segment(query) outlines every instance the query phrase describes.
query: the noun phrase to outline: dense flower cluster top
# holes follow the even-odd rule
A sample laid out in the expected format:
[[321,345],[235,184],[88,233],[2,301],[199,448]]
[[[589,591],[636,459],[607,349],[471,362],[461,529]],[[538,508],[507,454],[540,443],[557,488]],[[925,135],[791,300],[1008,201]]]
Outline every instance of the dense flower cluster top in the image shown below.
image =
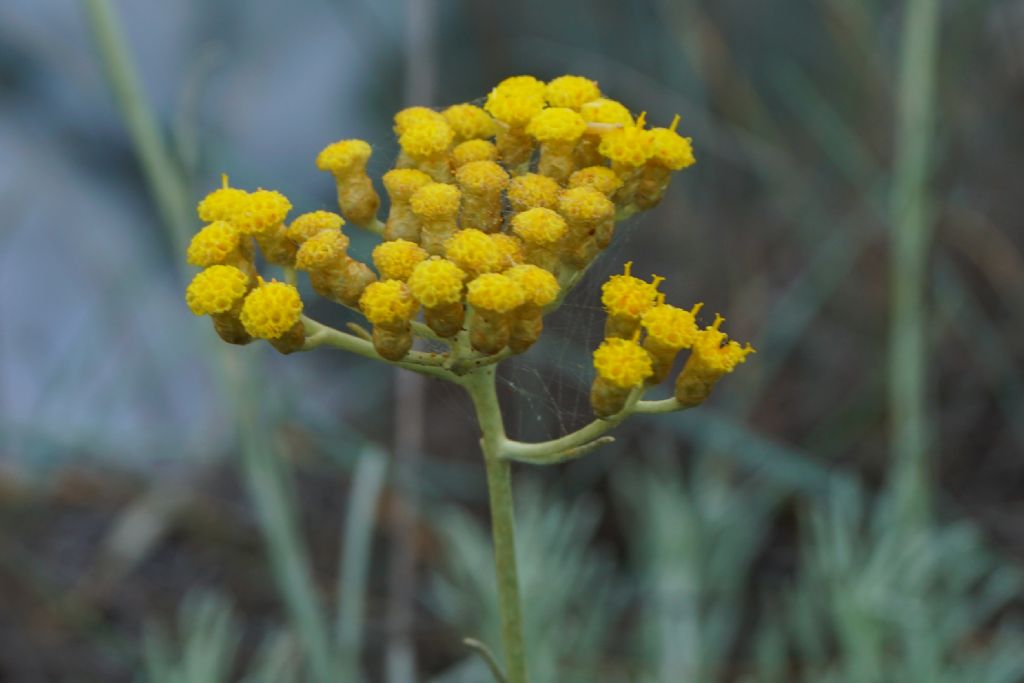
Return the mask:
[[[238,345],[265,338],[283,354],[302,349],[306,341],[301,299],[295,285],[262,279],[257,270],[257,249],[264,264],[283,268],[286,273],[305,272],[315,293],[361,312],[372,325],[371,341],[379,357],[398,362],[410,354],[415,330],[447,342],[451,353],[462,351],[483,360],[525,351],[541,336],[543,315],[553,310],[602,250],[612,242],[617,221],[659,203],[673,173],[695,163],[690,139],[677,134],[678,115],[668,127],[648,127],[645,114],[635,116],[625,105],[603,96],[594,80],[566,75],[545,83],[531,76],[515,76],[499,83],[480,106],[464,102],[439,111],[423,107],[406,108],[394,116],[394,130],[402,152],[380,181],[389,199],[386,217],[378,218],[381,199],[365,168],[374,150],[366,141],[349,139],[328,144],[316,158],[316,167],[334,176],[340,213],[316,210],[289,218],[293,205],[279,192],[261,189],[250,192],[223,183],[198,204],[199,218],[206,223],[188,246],[188,262],[203,269],[188,286],[186,301],[196,315],[209,315],[222,339]],[[694,349],[676,394],[691,401],[749,354],[718,331],[719,323],[698,331],[694,318],[699,306],[687,312],[660,302],[656,284],[633,278],[628,269],[605,284],[602,301],[609,314],[607,338],[595,353],[594,407],[600,415],[614,414],[634,388],[665,378],[679,350]],[[379,234],[383,240],[372,252],[372,266],[349,257],[345,222]]]

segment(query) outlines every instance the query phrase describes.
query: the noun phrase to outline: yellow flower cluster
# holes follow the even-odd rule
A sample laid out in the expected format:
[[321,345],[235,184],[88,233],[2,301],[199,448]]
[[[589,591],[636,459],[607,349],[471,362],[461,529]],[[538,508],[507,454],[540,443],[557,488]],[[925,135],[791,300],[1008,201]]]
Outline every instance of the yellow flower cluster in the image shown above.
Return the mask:
[[[531,76],[512,76],[495,85],[482,104],[458,103],[439,111],[413,106],[396,113],[393,128],[402,152],[381,180],[390,201],[387,216],[379,219],[380,198],[366,168],[374,149],[364,140],[342,139],[325,146],[316,157],[315,167],[334,176],[339,212],[315,210],[286,222],[292,203],[278,191],[260,189],[248,191],[224,183],[199,202],[198,215],[206,224],[191,241],[188,262],[205,269],[190,286],[187,297],[196,314],[210,314],[223,337],[237,341],[263,337],[285,352],[302,348],[302,301],[293,285],[259,280],[257,262],[307,272],[314,292],[362,312],[374,326],[373,342],[381,356],[400,360],[411,348],[410,326],[421,308],[424,323],[440,338],[453,339],[463,332],[476,353],[522,352],[540,337],[543,317],[612,240],[616,220],[658,203],[672,173],[694,163],[690,140],[677,134],[678,116],[668,128],[647,129],[645,115],[635,118],[626,106],[603,95],[596,81],[569,74],[546,83]],[[628,272],[605,287],[610,336],[628,342],[646,309],[656,300],[656,282],[637,285]],[[346,222],[382,236],[372,255],[372,267],[350,256]],[[678,334],[649,331],[647,339],[677,345]],[[650,329],[675,328],[677,320],[668,315]],[[233,288],[212,289],[218,277]]]
[[605,339],[592,356],[596,377],[591,389],[591,404],[600,417],[612,416],[623,409],[630,393],[647,385],[659,384],[669,376],[679,351],[691,348],[691,353],[676,381],[675,394],[680,404],[689,407],[704,402],[716,381],[739,365],[754,349],[729,340],[719,328],[724,319],[718,315],[711,326],[699,330],[696,317],[702,306],[701,302],[686,310],[664,303],[664,295],[656,290],[662,278],[655,277],[649,282],[631,275],[631,263],[627,263],[623,274],[612,276],[602,287],[602,303],[607,313]]

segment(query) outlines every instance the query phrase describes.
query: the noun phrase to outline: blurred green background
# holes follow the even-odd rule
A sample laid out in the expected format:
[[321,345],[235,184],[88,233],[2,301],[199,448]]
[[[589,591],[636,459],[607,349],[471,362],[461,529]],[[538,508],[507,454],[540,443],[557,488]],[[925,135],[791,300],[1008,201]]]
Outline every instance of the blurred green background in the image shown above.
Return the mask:
[[[0,681],[324,681],[315,659],[328,651],[334,681],[488,681],[484,663],[460,642],[465,635],[498,647],[484,480],[470,407],[454,389],[428,382],[422,401],[386,367],[327,350],[284,358],[262,345],[225,350],[184,305],[182,240],[198,227],[193,206],[227,172],[236,186],[281,189],[301,211],[333,207],[334,186],[312,163],[319,148],[338,138],[361,137],[375,145],[371,176],[388,168],[396,152],[390,115],[407,103],[475,101],[506,75],[582,73],[658,126],[682,114],[681,132],[693,137],[699,164],[677,176],[661,206],[630,221],[618,242],[548,328],[547,340],[504,372],[504,398],[513,435],[548,438],[588,421],[589,357],[601,320],[596,285],[628,259],[639,274],[664,274],[668,300],[724,313],[734,338],[752,341],[759,351],[697,411],[635,420],[617,430],[617,441],[579,462],[552,468],[515,470],[530,671],[537,682],[860,681],[1024,682],[1024,372],[1024,221],[1019,162],[1024,156],[1024,1],[958,0],[937,3],[937,28],[905,9],[930,0],[661,0],[515,3],[375,0],[116,2],[128,52],[119,63],[136,69],[164,154],[140,164],[139,128],[131,134],[102,56],[104,2],[4,0],[0,16]],[[910,154],[924,149],[926,231],[906,233],[901,202],[916,200]],[[922,332],[927,352],[890,362],[890,333],[902,323]],[[396,432],[425,423],[411,466],[390,468]],[[891,388],[911,386],[917,365],[925,374],[908,419],[891,400]],[[925,430],[920,454],[891,443],[908,425]],[[146,179],[156,169],[179,184],[162,199]],[[923,303],[893,304],[900,287],[923,291]],[[309,305],[316,317],[346,321],[323,302]],[[362,235],[352,249],[365,258],[374,242]],[[907,44],[916,20],[924,42]],[[907,522],[907,505],[927,511]]]

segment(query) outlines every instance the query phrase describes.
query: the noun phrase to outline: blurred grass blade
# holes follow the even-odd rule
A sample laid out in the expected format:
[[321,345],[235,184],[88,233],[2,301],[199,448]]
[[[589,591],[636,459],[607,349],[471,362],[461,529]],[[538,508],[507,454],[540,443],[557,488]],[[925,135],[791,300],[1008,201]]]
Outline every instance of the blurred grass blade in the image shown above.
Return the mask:
[[128,50],[125,37],[109,0],[85,0],[84,4],[105,72],[109,80],[159,212],[170,233],[176,253],[183,253],[190,230],[187,188],[173,161],[157,124],[157,118],[143,95],[140,80]]
[[375,524],[376,512],[387,471],[387,458],[373,447],[367,447],[362,453],[356,465],[350,489],[350,497],[344,530],[339,576],[337,618],[337,636],[339,655],[339,680],[355,682],[363,680],[360,663],[363,641],[368,570],[371,557],[372,534]]
[[938,0],[907,0],[905,6],[900,73],[897,89],[897,132],[891,203],[891,309],[889,359],[889,395],[891,448],[895,462],[891,484],[903,513],[911,518],[921,517],[928,508],[927,465],[924,454],[929,446],[925,371],[927,362],[925,301],[927,258],[930,243],[931,223],[927,185],[931,167],[939,22]]

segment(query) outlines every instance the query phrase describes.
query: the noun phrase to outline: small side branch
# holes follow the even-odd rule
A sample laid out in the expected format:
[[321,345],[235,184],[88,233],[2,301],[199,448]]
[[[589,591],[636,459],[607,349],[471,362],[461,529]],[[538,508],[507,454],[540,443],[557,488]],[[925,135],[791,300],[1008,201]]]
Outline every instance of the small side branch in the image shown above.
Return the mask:
[[659,400],[638,400],[643,391],[637,391],[630,398],[621,412],[608,418],[597,419],[576,431],[556,439],[535,443],[526,443],[507,439],[503,446],[501,455],[503,459],[538,465],[550,465],[581,457],[602,446],[613,442],[614,438],[603,434],[617,426],[628,417],[635,414],[658,414],[679,411],[688,407],[681,404],[674,398]]
[[352,334],[346,333],[318,322],[304,315],[302,320],[308,335],[302,351],[307,351],[322,346],[332,346],[368,358],[389,363],[422,374],[457,383],[461,382],[459,377],[443,367],[444,355],[435,353],[416,351],[410,351],[403,360],[392,362],[380,356],[373,347],[371,342]]

